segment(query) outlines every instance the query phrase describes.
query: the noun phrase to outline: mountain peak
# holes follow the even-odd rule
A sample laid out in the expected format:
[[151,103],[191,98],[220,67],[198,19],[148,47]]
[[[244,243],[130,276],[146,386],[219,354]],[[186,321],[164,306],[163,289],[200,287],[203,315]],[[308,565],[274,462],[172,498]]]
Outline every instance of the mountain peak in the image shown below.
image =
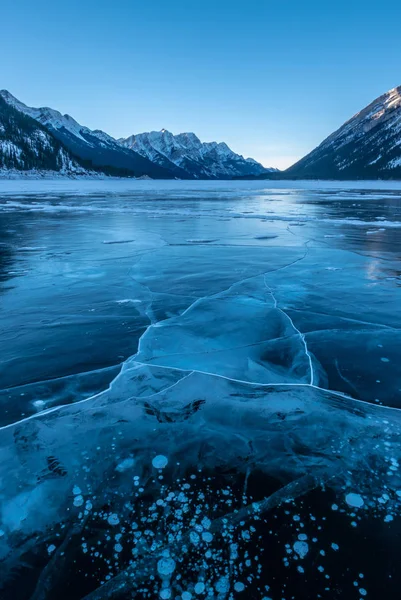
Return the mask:
[[0,91],[0,95],[3,99],[6,102],[10,105],[16,108],[23,107],[27,108],[25,104],[24,104],[20,101],[7,90],[5,89],[4,89]]
[[358,179],[397,178],[401,176],[401,86],[397,86],[380,96],[356,114],[327,138],[313,151],[287,170],[288,174],[303,178],[311,177],[316,178]]
[[3,89],[1,90],[0,91],[0,96],[4,98],[4,99],[8,98],[12,98],[15,99],[15,98],[8,90],[4,89]]

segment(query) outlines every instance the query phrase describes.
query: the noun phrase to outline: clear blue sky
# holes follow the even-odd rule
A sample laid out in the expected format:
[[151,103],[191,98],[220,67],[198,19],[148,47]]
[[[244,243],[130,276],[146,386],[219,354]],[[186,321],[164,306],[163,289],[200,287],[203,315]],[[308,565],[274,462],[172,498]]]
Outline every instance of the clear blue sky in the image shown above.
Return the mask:
[[401,1],[342,0],[313,2],[308,0],[79,0],[4,0],[1,4],[0,36],[2,49],[0,68],[0,88],[5,88],[29,105],[54,107],[92,128],[102,129],[116,137],[165,128],[173,132],[194,131],[203,141],[224,140],[236,151],[260,160],[267,166],[285,167],[309,151],[344,121],[380,94],[401,83]]

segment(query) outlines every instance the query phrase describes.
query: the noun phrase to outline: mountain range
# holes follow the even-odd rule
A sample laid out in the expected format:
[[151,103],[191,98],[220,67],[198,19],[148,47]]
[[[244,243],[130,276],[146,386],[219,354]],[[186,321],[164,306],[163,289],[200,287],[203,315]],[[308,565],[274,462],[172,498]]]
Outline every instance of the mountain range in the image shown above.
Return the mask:
[[[137,177],[144,176],[162,179],[180,178],[185,179],[230,179],[235,176],[258,175],[275,170],[266,169],[259,163],[235,153],[224,143],[202,143],[194,133],[184,133],[176,136],[165,130],[131,136],[126,139],[117,140],[101,130],[93,130],[81,125],[71,117],[51,108],[36,108],[28,107],[4,89],[0,94],[0,169],[39,170],[53,170],[72,175],[92,171],[102,172],[108,175]],[[64,159],[56,158],[61,152]],[[55,159],[49,160],[53,151]]]
[[231,178],[241,175],[258,175],[268,172],[275,172],[275,169],[265,169],[261,164],[250,158],[246,159],[242,156],[234,153],[224,142],[220,143],[214,142],[202,143],[194,133],[183,133],[175,136],[168,131],[164,130],[133,135],[126,139],[118,140],[122,145],[133,150],[150,161],[171,170],[179,177],[184,173],[189,173],[193,178],[208,179],[222,179]]
[[285,171],[265,167],[253,159],[236,154],[223,142],[201,142],[194,133],[173,134],[166,130],[148,132],[117,139],[100,130],[93,130],[81,125],[70,116],[49,108],[32,108],[25,105],[5,90],[0,91],[0,175],[11,171],[48,171],[77,176],[101,173],[108,175],[138,177],[145,176],[162,179],[338,179],[342,180],[361,179],[401,179],[401,85],[382,95],[354,116],[306,156]]

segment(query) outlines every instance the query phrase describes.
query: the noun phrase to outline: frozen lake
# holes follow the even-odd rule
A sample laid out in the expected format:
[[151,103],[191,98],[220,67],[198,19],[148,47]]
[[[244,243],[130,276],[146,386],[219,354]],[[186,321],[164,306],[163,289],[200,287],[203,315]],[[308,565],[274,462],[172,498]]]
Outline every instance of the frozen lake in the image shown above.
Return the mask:
[[231,182],[61,181],[0,181],[0,557],[5,575],[0,578],[1,597],[13,599],[195,598],[222,599],[398,598],[401,581],[399,572],[401,492],[401,446],[401,184],[392,182]]

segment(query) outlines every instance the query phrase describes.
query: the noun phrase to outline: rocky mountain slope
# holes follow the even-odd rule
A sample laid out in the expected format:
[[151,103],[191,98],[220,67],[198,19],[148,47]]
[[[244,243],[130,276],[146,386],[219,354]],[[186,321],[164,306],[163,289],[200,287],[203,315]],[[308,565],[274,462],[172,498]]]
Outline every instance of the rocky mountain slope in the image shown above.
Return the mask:
[[131,176],[140,176],[147,175],[153,178],[170,178],[175,177],[172,173],[131,150],[120,145],[114,138],[99,130],[92,130],[79,124],[70,115],[63,115],[59,112],[50,108],[31,108],[22,103],[7,91],[3,89],[0,93],[0,97],[8,106],[38,122],[44,130],[48,132],[62,143],[64,147],[69,149],[71,153],[94,168],[110,175]]
[[401,85],[382,95],[354,116],[310,153],[283,173],[287,176],[299,178],[346,179],[401,179]]
[[252,159],[246,159],[232,151],[224,142],[220,143],[214,142],[202,143],[194,133],[183,133],[175,135],[164,129],[158,132],[155,131],[133,135],[128,138],[118,140],[122,145],[135,151],[153,162],[171,170],[179,177],[186,177],[206,179],[227,179],[243,175],[258,175],[274,170],[264,168],[261,164]]
[[6,102],[0,94],[0,172],[13,171],[50,171],[68,175],[87,175],[88,171],[85,164],[70,153],[67,148],[44,127],[31,117],[20,112]]

